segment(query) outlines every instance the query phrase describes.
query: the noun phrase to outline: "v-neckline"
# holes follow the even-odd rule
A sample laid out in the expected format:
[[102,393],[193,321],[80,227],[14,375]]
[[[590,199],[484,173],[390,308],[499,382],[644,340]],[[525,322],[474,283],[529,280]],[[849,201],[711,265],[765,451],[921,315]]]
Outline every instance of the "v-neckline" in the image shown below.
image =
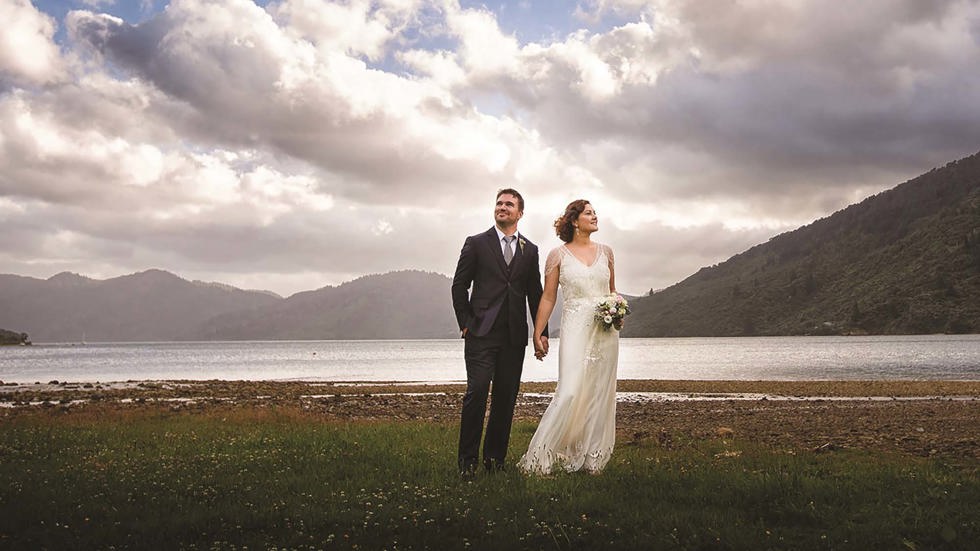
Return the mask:
[[570,255],[583,266],[587,268],[591,268],[597,263],[600,253],[599,245],[595,242],[595,253],[594,257],[591,262],[587,264],[578,257],[564,244],[562,246],[566,251]]

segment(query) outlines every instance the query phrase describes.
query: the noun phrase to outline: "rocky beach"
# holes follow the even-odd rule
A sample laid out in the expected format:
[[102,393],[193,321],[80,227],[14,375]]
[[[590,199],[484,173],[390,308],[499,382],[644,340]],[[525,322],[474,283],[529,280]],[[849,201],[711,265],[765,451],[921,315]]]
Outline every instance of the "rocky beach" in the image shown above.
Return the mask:
[[[617,445],[629,445],[650,439],[667,448],[689,439],[739,439],[787,452],[858,449],[969,461],[980,459],[980,381],[712,381],[622,380],[618,384]],[[72,419],[108,418],[128,414],[216,414],[236,408],[269,408],[300,412],[314,422],[363,422],[423,420],[446,423],[457,422],[464,384],[358,383],[280,381],[214,381],[135,381],[108,383],[67,383],[3,384],[0,388],[0,424],[25,416],[51,416]],[[516,418],[532,422],[541,417],[555,383],[523,383]]]

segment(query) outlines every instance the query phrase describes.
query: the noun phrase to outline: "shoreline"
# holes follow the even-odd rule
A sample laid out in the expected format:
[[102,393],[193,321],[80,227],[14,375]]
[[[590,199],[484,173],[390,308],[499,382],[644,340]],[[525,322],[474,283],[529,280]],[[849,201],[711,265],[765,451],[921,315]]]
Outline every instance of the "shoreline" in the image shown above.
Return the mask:
[[[408,394],[431,392],[465,392],[465,381],[328,381],[306,380],[222,380],[155,379],[102,382],[96,381],[58,381],[23,383],[0,381],[0,400],[11,395],[36,394],[115,394],[128,391],[155,397],[165,395],[183,395],[195,389],[226,396],[238,395],[244,397],[260,390],[274,396],[295,397],[303,390],[329,390],[332,395],[353,395],[369,393]],[[839,397],[860,399],[870,397],[980,397],[980,380],[923,380],[919,379],[865,380],[699,380],[621,379],[617,381],[617,393],[730,394],[747,394],[794,397]],[[557,382],[521,382],[521,393],[553,393]]]
[[[668,448],[692,441],[733,439],[791,453],[812,451],[820,453],[847,449],[934,457],[980,469],[980,432],[975,421],[980,418],[980,381],[709,381],[619,380],[617,387],[617,447],[649,442]],[[445,425],[449,433],[456,431],[465,383],[407,384],[400,382],[243,381],[204,381],[176,380],[109,383],[7,384],[0,387],[0,430],[15,423],[115,423],[142,416],[163,417],[186,415],[239,418],[277,416],[317,423],[398,423],[429,422]],[[515,411],[516,427],[536,424],[546,408],[557,383],[523,382]],[[644,392],[654,397],[637,398]]]

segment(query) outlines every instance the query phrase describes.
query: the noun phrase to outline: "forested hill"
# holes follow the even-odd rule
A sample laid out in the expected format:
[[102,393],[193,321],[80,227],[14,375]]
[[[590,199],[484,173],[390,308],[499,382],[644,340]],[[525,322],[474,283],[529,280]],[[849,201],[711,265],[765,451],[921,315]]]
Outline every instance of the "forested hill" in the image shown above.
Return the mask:
[[716,266],[704,268],[683,281],[653,295],[638,299],[623,336],[726,336],[749,335],[980,333],[980,153],[934,170],[796,230],[775,237]]

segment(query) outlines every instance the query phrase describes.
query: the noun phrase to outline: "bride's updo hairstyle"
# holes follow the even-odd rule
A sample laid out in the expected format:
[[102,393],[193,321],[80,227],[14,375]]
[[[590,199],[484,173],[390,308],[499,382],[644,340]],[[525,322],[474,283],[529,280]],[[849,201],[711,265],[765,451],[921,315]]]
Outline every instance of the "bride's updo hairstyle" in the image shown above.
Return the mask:
[[590,202],[584,199],[579,199],[569,203],[562,216],[555,220],[554,225],[557,236],[564,242],[568,243],[573,240],[575,229],[574,223],[585,209]]

